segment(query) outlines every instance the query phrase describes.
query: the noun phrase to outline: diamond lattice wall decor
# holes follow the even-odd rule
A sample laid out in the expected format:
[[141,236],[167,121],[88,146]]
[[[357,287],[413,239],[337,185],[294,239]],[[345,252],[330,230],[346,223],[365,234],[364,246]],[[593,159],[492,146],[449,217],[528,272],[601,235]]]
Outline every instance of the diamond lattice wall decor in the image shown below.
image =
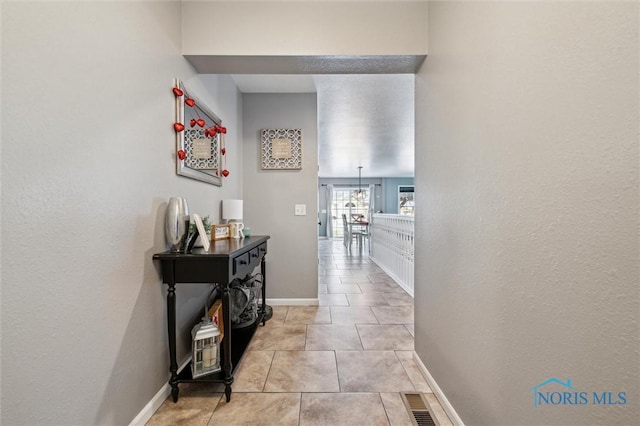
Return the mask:
[[[212,147],[219,147],[219,135],[217,134],[211,139],[204,136],[204,130],[197,128],[185,129],[184,134],[184,149],[187,155],[185,162],[186,166],[198,170],[216,170],[220,168],[219,153],[218,149]],[[209,148],[208,155],[197,155],[196,148],[198,142],[204,142],[209,144]]]
[[267,170],[298,170],[302,169],[302,133],[301,129],[262,129],[261,146],[262,146],[261,155],[261,161],[262,169]]

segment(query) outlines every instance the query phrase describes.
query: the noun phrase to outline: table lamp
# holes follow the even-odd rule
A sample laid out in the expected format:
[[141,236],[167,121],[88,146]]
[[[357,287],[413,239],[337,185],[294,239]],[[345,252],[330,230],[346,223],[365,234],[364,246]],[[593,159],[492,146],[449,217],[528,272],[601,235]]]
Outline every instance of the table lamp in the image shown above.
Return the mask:
[[222,200],[222,219],[225,220],[229,223],[232,221],[241,221],[243,217],[243,200],[231,199]]

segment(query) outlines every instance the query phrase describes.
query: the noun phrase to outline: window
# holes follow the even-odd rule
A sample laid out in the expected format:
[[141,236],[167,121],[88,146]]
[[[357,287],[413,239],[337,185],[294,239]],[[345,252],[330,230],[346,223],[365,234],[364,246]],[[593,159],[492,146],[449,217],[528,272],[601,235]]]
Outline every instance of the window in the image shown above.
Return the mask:
[[359,215],[368,220],[369,206],[369,192],[368,188],[360,191],[356,188],[343,188],[341,189],[334,189],[331,210],[333,233],[334,237],[344,237],[344,228],[342,220],[342,214],[346,215],[347,221],[353,221]]
[[406,185],[404,186],[398,186],[398,214],[403,215],[413,216],[415,211],[414,186],[412,185]]

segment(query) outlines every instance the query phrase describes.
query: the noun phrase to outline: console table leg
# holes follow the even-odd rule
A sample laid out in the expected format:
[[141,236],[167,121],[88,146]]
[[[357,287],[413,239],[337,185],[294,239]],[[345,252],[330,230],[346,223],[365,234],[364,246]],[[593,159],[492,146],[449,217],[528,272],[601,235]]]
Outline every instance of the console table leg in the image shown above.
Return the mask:
[[261,264],[262,286],[262,312],[263,316],[262,321],[262,325],[265,326],[266,322],[266,313],[267,315],[266,308],[266,255],[262,257]]
[[228,284],[223,286],[222,287],[222,296],[221,294],[223,310],[224,336],[222,342],[224,354],[224,365],[223,363],[224,378],[226,401],[229,402],[231,398],[231,385],[234,380],[232,374],[232,363],[231,359],[232,355],[232,341],[230,307],[230,297]]
[[179,389],[177,382],[177,378],[176,380],[173,379],[173,375],[172,378],[170,381],[171,389],[171,393],[174,404],[175,403],[178,401]]
[[178,367],[176,357],[176,305],[175,284],[169,284],[167,299],[168,327],[168,334],[170,358],[170,370],[171,376],[169,382],[174,403],[178,401],[179,388],[178,385],[178,376],[177,371]]
[[230,402],[232,390],[230,385],[225,384],[225,390],[226,402]]

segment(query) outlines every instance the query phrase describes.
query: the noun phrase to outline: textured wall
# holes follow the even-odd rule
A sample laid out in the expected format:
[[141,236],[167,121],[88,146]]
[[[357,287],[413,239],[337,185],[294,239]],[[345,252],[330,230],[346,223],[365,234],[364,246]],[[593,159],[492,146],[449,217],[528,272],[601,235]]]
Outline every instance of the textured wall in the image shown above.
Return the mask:
[[[416,80],[416,184],[419,188],[416,221],[416,350],[466,424],[508,425],[545,424],[638,424],[639,414],[639,300],[638,179],[639,59],[637,2],[429,2],[429,55]],[[627,391],[627,406],[578,405],[533,407],[533,387],[550,377],[571,381],[577,391]]]
[[[317,275],[318,261],[317,238],[317,103],[315,94],[243,94],[244,179],[243,184],[245,224],[251,228],[253,234],[270,235],[267,263],[267,298],[290,298],[317,299]],[[265,128],[302,128],[302,170],[262,170],[260,160],[260,131]],[[307,216],[294,216],[294,204],[306,204]]]
[[[2,424],[54,425],[128,424],[168,379],[165,285],[161,284],[158,266],[152,263],[152,254],[165,249],[163,214],[169,196],[186,196],[193,211],[210,215],[216,221],[220,199],[241,196],[241,157],[239,111],[240,95],[230,78],[211,78],[211,93],[198,92],[227,125],[230,175],[222,189],[175,175],[174,97],[171,92],[172,78],[179,77],[201,90],[204,86],[180,54],[180,4],[167,2],[2,2],[2,362]],[[187,332],[193,319],[200,317],[202,301],[208,290],[205,286],[184,286],[178,293],[180,331]],[[180,341],[188,343],[188,335],[180,334]]]

